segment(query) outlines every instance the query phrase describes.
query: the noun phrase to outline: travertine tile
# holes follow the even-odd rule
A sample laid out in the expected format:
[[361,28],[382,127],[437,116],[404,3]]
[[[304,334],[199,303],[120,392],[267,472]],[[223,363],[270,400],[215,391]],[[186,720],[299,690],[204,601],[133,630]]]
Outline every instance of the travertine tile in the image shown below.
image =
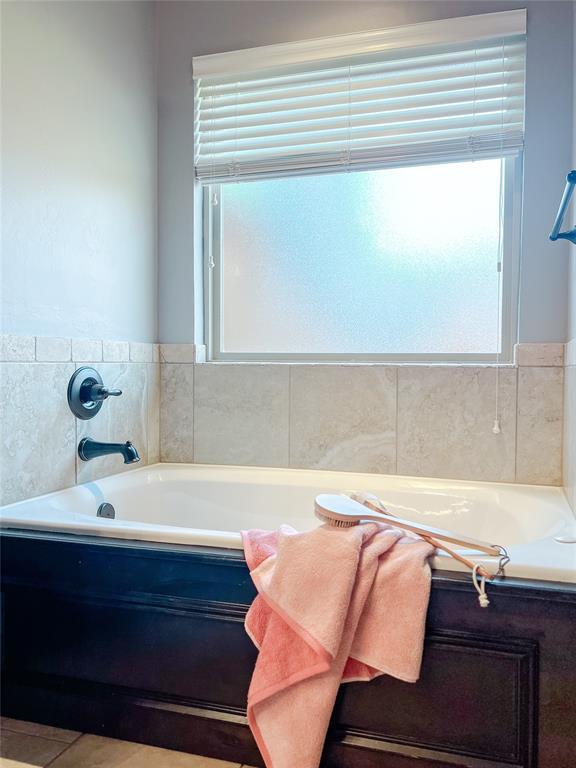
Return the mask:
[[171,363],[194,363],[196,360],[196,352],[194,344],[160,344],[160,357],[162,362]]
[[72,338],[72,360],[78,362],[98,362],[102,361],[102,352],[103,346],[101,340],[77,339]]
[[287,466],[288,459],[289,367],[281,365],[233,365],[207,364],[195,366],[194,397],[194,460],[198,463],[206,463],[265,466]]
[[568,500],[576,514],[576,365],[572,365],[565,368],[564,405],[564,423],[563,480]]
[[160,366],[157,362],[146,364],[147,374],[147,399],[148,405],[147,420],[148,464],[157,463],[160,459]]
[[519,366],[536,366],[540,367],[547,366],[562,366],[564,361],[564,349],[565,345],[562,343],[520,343],[516,345],[516,364]]
[[100,441],[111,442],[125,442],[129,439],[135,446],[141,458],[140,463],[125,465],[121,455],[100,457],[87,462],[77,459],[77,470],[78,482],[85,482],[130,469],[140,467],[147,463],[148,450],[147,445],[148,412],[147,373],[147,365],[131,363],[102,363],[97,367],[106,386],[121,389],[123,394],[106,400],[96,417],[90,420],[77,422],[78,441],[87,436]]
[[68,381],[74,370],[73,363],[0,363],[0,382],[0,470],[1,476],[0,491],[1,503],[8,503],[68,487],[75,482],[75,419],[68,407],[66,396]]
[[370,366],[303,365],[291,367],[290,466],[350,471],[394,473],[396,461],[396,369],[392,367]]
[[4,334],[0,336],[0,361],[10,361],[14,362],[35,361],[35,336],[21,336],[8,334]]
[[71,361],[71,339],[60,337],[42,337],[38,336],[36,339],[36,360],[40,362],[66,362]]
[[51,764],[54,759],[68,748],[69,744],[63,741],[52,740],[36,736],[10,731],[3,729],[0,740],[0,768],[42,768]]
[[84,735],[52,764],[53,768],[112,768],[239,768],[239,764],[222,761],[195,755],[128,742],[91,735]]
[[495,410],[496,369],[485,367],[406,367],[398,368],[398,474],[410,475],[513,482],[515,473],[516,383],[516,369],[500,369],[500,385],[499,389],[501,433],[496,435],[492,432]]
[[519,368],[518,375],[517,475],[516,482],[560,485],[562,480],[562,431],[563,409],[563,368],[543,368]]
[[194,416],[194,366],[183,364],[161,364],[160,411],[160,453],[161,461],[168,462],[194,462],[193,432]]
[[102,343],[103,345],[103,361],[108,362],[128,362],[130,359],[130,346],[129,342],[123,341],[104,340]]
[[0,717],[0,729],[4,730],[8,730],[33,736],[38,736],[46,738],[70,743],[77,739],[81,734],[76,731],[58,728],[53,726],[32,722],[4,717]]
[[154,353],[153,344],[141,342],[130,342],[130,359],[132,362],[149,363],[154,362]]

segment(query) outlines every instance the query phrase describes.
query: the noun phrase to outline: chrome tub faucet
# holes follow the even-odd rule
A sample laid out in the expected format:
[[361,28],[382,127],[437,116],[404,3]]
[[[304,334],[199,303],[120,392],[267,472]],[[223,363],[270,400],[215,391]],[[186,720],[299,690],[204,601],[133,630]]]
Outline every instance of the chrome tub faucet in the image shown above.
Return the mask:
[[[104,386],[101,375],[93,368],[84,366],[76,370],[69,381],[67,395],[69,407],[76,417],[82,420],[88,420],[93,418],[97,415],[105,401],[110,397],[117,397],[122,395],[122,391]],[[84,437],[78,445],[78,455],[82,461],[89,461],[97,457],[116,454],[122,455],[126,465],[141,461],[134,445],[129,441],[122,443],[109,443],[99,442],[89,437]]]
[[85,437],[80,442],[78,448],[78,454],[81,460],[86,461],[105,455],[122,454],[125,464],[132,464],[140,461],[140,458],[134,445],[129,441],[122,443],[105,443],[96,441],[89,437]]

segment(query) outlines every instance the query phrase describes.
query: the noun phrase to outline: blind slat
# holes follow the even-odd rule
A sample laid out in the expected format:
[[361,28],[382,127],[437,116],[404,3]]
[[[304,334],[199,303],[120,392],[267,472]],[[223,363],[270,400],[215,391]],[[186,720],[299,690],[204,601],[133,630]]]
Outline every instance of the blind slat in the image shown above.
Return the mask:
[[[456,51],[448,55],[436,54],[403,60],[396,58],[391,61],[379,60],[368,65],[355,63],[352,77],[365,78],[382,76],[400,71],[406,74],[411,73],[416,74],[437,69],[449,69],[454,71],[472,66],[483,67],[500,67],[502,59],[502,45],[487,50],[475,49]],[[348,79],[348,65],[316,70],[312,72],[308,71],[257,78],[228,78],[223,83],[212,79],[198,78],[203,84],[205,95],[219,96],[234,95],[241,81],[244,90],[256,92],[269,89],[272,83],[275,89],[281,89],[325,82]],[[524,43],[507,44],[506,51],[506,61],[510,62],[516,59],[522,59],[524,54]]]
[[[411,122],[405,121],[398,123],[373,123],[367,126],[352,126],[344,125],[328,130],[311,130],[270,135],[209,142],[199,150],[200,155],[213,155],[217,157],[224,153],[231,154],[263,150],[283,146],[289,147],[311,144],[327,144],[337,141],[343,144],[349,142],[352,150],[357,142],[366,138],[381,139],[384,144],[389,144],[392,140],[400,142],[402,138],[414,135],[439,134],[447,130],[460,131],[468,129],[471,116],[450,116],[428,120],[415,120]],[[494,120],[494,112],[484,115],[475,115],[475,127],[470,129],[470,135],[493,130]],[[504,128],[510,130],[512,125],[516,129],[521,129],[522,110],[511,111],[505,117]]]
[[[345,59],[333,60],[326,42],[327,59],[304,63],[297,61],[267,70],[261,63],[257,72],[236,75],[231,71],[195,78],[195,165],[197,178],[204,183],[373,168],[395,165],[465,159],[475,156],[496,156],[518,151],[523,145],[525,58],[525,33],[516,23],[513,34],[498,35],[498,23],[504,14],[487,14],[499,19],[481,21],[485,36],[477,42],[467,39],[462,44],[454,40],[453,19],[446,22],[451,29],[450,45],[437,41],[435,46],[349,52]],[[435,25],[435,41],[441,38],[440,22]],[[494,29],[493,39],[486,35],[492,22]],[[289,56],[284,44],[282,58]],[[512,29],[508,13],[507,29]]]
[[[461,104],[476,103],[479,108],[484,102],[493,101],[500,102],[503,96],[509,102],[516,98],[523,98],[523,81],[509,83],[503,86],[491,86],[480,89],[468,88],[432,92],[426,100],[426,104],[422,104],[421,93],[416,92],[388,98],[377,95],[364,99],[361,113],[367,115],[373,112],[390,113],[417,109],[423,112],[438,107],[453,105],[456,110]],[[207,114],[197,121],[200,132],[207,132],[213,129],[212,121],[218,116],[218,130],[240,129],[254,125],[266,125],[311,120],[333,115],[348,115],[348,98],[335,102],[331,101],[326,104],[311,103],[284,110],[280,122],[276,110],[245,112],[242,116],[242,124],[237,123],[237,118],[234,114],[213,116]]]
[[364,152],[352,154],[348,160],[342,152],[331,154],[329,163],[324,152],[320,154],[309,153],[283,157],[272,156],[258,161],[245,161],[241,168],[232,163],[215,166],[213,173],[207,173],[202,182],[207,184],[237,181],[253,181],[262,179],[330,173],[354,170],[372,170],[381,168],[458,161],[470,156],[471,143],[475,144],[473,150],[475,158],[504,157],[516,153],[522,136],[513,133],[503,138],[500,134],[493,136],[486,136],[482,142],[478,141],[474,142],[472,138],[442,141],[441,147],[435,143],[408,143],[388,148],[378,147],[374,149],[366,148]]
[[[255,106],[261,110],[267,102],[290,105],[318,99],[334,99],[351,94],[354,99],[359,98],[366,92],[372,93],[381,92],[392,96],[407,91],[428,92],[441,88],[445,90],[474,87],[479,88],[491,85],[501,85],[503,81],[502,69],[495,67],[488,71],[471,68],[465,71],[445,69],[431,76],[406,76],[400,73],[388,78],[352,79],[330,84],[308,84],[306,88],[284,90],[271,88],[256,95],[244,92],[240,85],[236,96],[215,97],[205,96],[201,84],[198,88],[197,99],[199,108],[211,112],[219,111],[220,115],[226,109],[240,116],[244,110]],[[523,77],[523,61],[519,60],[511,64],[506,70],[506,82]]]
[[[420,126],[416,129],[390,130],[384,136],[382,131],[365,130],[354,135],[323,134],[316,136],[307,136],[297,141],[286,141],[282,137],[267,142],[265,147],[267,156],[284,155],[305,151],[307,147],[314,146],[320,151],[323,147],[328,154],[335,144],[339,146],[341,155],[345,155],[348,151],[352,155],[365,145],[381,146],[383,151],[389,147],[394,147],[411,142],[437,142],[462,135],[462,124],[444,124],[432,127]],[[228,145],[220,147],[207,155],[218,163],[224,162],[238,165],[237,158],[239,151],[237,147]],[[494,136],[492,123],[486,121],[485,125],[480,125],[466,136],[467,151],[471,153],[474,147],[473,141],[484,135]],[[261,143],[255,142],[251,145],[247,143],[241,147],[242,162],[246,161],[262,152]],[[522,130],[519,123],[507,125],[505,130],[498,133],[503,136],[512,133],[518,133]]]
[[209,137],[211,141],[247,135],[258,135],[269,130],[281,131],[292,125],[295,131],[306,129],[314,130],[315,126],[321,123],[328,126],[348,119],[352,124],[380,120],[385,123],[400,119],[404,114],[409,119],[414,116],[423,115],[435,116],[482,113],[501,109],[502,97],[506,99],[506,109],[522,109],[524,102],[523,90],[519,87],[510,87],[503,93],[488,92],[474,99],[472,94],[448,94],[443,99],[439,97],[424,105],[419,98],[414,99],[376,100],[363,104],[362,110],[356,111],[349,110],[347,103],[332,105],[324,108],[314,104],[308,108],[295,110],[286,110],[281,114],[273,113],[250,115],[250,119],[244,119],[241,125],[237,125],[235,120],[203,121],[199,126],[203,136]]

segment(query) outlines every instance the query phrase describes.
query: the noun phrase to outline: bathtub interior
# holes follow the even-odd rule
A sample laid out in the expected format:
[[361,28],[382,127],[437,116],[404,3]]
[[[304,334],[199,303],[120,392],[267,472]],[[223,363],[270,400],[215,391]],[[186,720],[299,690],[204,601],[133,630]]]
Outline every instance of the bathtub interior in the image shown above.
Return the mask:
[[[225,478],[229,471],[200,470],[196,479],[178,476],[178,470],[163,469],[145,485],[136,484],[108,492],[100,497],[115,506],[120,520],[208,530],[237,531],[241,528],[270,528],[286,522],[302,532],[318,525],[313,510],[315,495],[328,492],[337,493],[352,489],[361,489],[378,495],[390,511],[404,518],[488,541],[501,541],[506,545],[520,544],[562,534],[573,517],[558,515],[562,494],[555,489],[516,486],[511,488],[486,484],[445,484],[435,481],[418,481],[408,478],[399,478],[387,483],[379,481],[372,475],[320,472],[313,478],[295,473],[291,477],[282,477],[278,471]],[[102,488],[90,489],[99,500]]]
[[[4,507],[0,514],[5,524],[14,519],[43,522],[56,520],[109,527],[175,528],[202,531],[236,533],[245,528],[275,528],[283,522],[300,531],[310,530],[319,524],[313,511],[314,497],[320,493],[337,493],[352,489],[361,489],[378,495],[390,510],[404,518],[505,546],[514,546],[574,533],[576,522],[561,489],[552,487],[442,480],[341,472],[197,465],[159,464],[112,476],[45,496]],[[116,520],[106,520],[95,516],[101,502],[110,502],[116,509]]]

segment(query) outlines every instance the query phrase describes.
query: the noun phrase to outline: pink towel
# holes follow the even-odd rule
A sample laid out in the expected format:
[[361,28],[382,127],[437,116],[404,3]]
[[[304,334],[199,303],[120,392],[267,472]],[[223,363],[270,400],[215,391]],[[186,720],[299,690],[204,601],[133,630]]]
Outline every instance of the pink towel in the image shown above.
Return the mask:
[[246,629],[259,651],[248,695],[248,721],[267,768],[318,768],[328,726],[340,682],[367,681],[386,673],[410,683],[418,680],[422,656],[426,614],[430,590],[430,569],[427,559],[434,550],[428,543],[384,524],[368,523],[348,528],[337,528],[325,525],[304,534],[284,525],[276,532],[256,530],[242,532],[245,555],[258,594],[246,616]]

